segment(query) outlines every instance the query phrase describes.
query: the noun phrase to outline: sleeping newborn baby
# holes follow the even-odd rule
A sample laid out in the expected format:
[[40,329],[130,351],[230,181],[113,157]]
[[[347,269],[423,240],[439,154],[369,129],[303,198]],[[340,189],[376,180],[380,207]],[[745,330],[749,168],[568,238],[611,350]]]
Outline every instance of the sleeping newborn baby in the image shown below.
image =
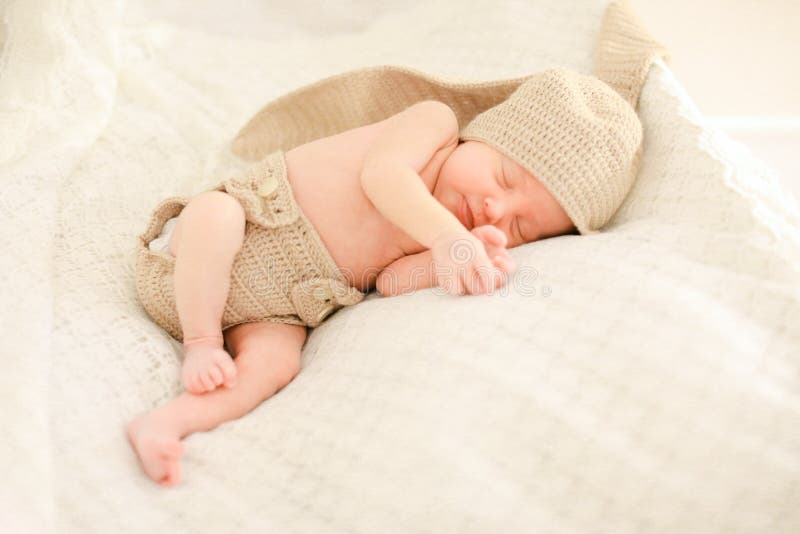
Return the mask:
[[611,218],[632,185],[641,139],[641,124],[628,103],[598,79],[562,69],[553,69],[531,76],[504,102],[478,115],[461,132],[454,111],[436,100],[423,100],[384,120],[268,155],[241,174],[191,198],[169,197],[154,209],[147,231],[140,236],[137,263],[137,292],[148,314],[183,345],[185,353],[181,377],[187,392],[128,423],[127,435],[148,477],[167,487],[178,483],[185,436],[242,416],[291,382],[298,372],[308,327],[316,327],[337,309],[358,303],[373,287],[386,297],[435,286],[452,295],[488,295],[505,283],[516,267],[506,249],[570,232],[594,233]]

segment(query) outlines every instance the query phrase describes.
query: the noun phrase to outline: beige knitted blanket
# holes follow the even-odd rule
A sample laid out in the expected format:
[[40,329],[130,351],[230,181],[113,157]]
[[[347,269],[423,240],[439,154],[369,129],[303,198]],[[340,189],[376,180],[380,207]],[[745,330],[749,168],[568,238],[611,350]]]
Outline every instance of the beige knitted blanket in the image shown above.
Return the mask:
[[645,138],[640,173],[631,193],[602,235],[562,236],[511,250],[519,269],[506,295],[451,297],[428,290],[392,299],[372,295],[313,331],[304,349],[301,373],[289,386],[244,418],[187,439],[183,484],[167,492],[144,477],[123,433],[129,418],[180,392],[180,347],[146,316],[136,300],[133,278],[135,237],[158,199],[198,191],[242,163],[228,149],[240,129],[268,102],[331,76],[375,65],[400,65],[451,80],[509,80],[555,65],[591,73],[605,0],[425,2],[350,0],[346,5],[298,0],[171,3],[152,0],[11,0],[2,6],[0,71],[1,273],[2,325],[0,530],[11,532],[271,532],[294,533],[456,532],[671,533],[792,533],[800,531],[800,370],[798,366],[800,303],[800,219],[797,204],[771,169],[710,125],[666,64],[656,59],[637,98]]

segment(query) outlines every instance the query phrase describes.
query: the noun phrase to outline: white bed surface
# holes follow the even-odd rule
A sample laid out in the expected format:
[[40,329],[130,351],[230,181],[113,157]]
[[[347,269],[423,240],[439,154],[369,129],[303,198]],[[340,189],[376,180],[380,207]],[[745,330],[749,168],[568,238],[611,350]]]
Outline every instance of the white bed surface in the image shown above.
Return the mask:
[[177,9],[158,2],[14,1],[5,6],[5,46],[0,67],[1,128],[0,167],[4,183],[0,290],[5,298],[0,455],[6,480],[0,492],[0,523],[16,532],[335,532],[792,533],[800,530],[800,261],[798,205],[769,168],[707,123],[667,67],[659,62],[651,72],[640,101],[646,144],[639,179],[617,215],[600,236],[562,236],[512,250],[520,270],[504,296],[449,297],[430,290],[395,298],[369,297],[360,305],[338,312],[308,338],[301,373],[286,389],[240,420],[188,438],[181,485],[168,491],[146,479],[124,437],[125,422],[180,392],[180,346],[150,321],[136,299],[133,277],[135,239],[153,206],[165,196],[197,192],[233,166],[226,144],[255,110],[282,93],[331,74],[373,64],[400,64],[454,78],[485,79],[517,76],[560,64],[588,73],[604,1],[527,3],[475,0],[467,11],[458,2],[347,2],[328,8],[304,2],[230,2]]

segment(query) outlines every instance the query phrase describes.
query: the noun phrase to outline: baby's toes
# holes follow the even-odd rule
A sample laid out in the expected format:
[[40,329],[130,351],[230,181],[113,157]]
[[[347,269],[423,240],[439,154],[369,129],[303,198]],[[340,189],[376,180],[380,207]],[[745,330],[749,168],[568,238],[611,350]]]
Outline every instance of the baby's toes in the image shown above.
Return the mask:
[[161,446],[161,453],[163,457],[169,460],[179,460],[185,452],[186,448],[184,443],[177,439],[172,439],[170,440],[165,440]]
[[180,463],[178,460],[168,459],[165,465],[165,473],[159,482],[160,485],[166,487],[174,487],[180,480]]
[[162,456],[164,463],[165,472],[158,484],[169,487],[175,485],[180,481],[181,469],[180,459],[183,455],[185,451],[185,447],[184,443],[178,440],[173,440],[163,444],[162,451]]

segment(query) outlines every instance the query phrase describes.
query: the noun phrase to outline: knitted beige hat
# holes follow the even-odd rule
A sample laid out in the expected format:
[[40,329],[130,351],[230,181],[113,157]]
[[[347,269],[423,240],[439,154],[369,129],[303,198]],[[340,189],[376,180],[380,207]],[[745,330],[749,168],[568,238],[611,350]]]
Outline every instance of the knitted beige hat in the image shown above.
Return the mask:
[[611,218],[627,194],[635,178],[639,149],[642,139],[642,127],[637,115],[628,103],[608,85],[596,78],[564,69],[551,69],[532,76],[505,101],[475,117],[461,132],[461,139],[482,141],[506,154],[532,173],[562,206],[581,234],[594,233]]
[[641,143],[641,126],[634,111],[641,86],[652,61],[665,53],[665,49],[649,36],[625,0],[609,4],[601,26],[595,58],[595,70],[603,81],[563,69],[556,69],[517,78],[476,82],[447,80],[406,67],[385,65],[363,68],[334,75],[293,91],[267,104],[240,130],[232,145],[234,154],[248,160],[259,160],[278,148],[287,150],[310,141],[383,120],[422,100],[438,100],[451,107],[462,125],[461,138],[487,142],[512,157],[534,174],[562,205],[581,233],[594,233],[607,222],[622,202],[635,178]]
[[626,0],[610,3],[605,13],[595,52],[595,78],[564,69],[553,69],[531,76],[507,100],[475,117],[460,133],[461,139],[482,141],[496,148],[530,171],[556,199],[582,234],[594,234],[607,223],[623,202],[636,178],[642,145],[642,126],[635,111],[640,93],[650,66],[655,59],[668,56],[668,50],[649,35]]

